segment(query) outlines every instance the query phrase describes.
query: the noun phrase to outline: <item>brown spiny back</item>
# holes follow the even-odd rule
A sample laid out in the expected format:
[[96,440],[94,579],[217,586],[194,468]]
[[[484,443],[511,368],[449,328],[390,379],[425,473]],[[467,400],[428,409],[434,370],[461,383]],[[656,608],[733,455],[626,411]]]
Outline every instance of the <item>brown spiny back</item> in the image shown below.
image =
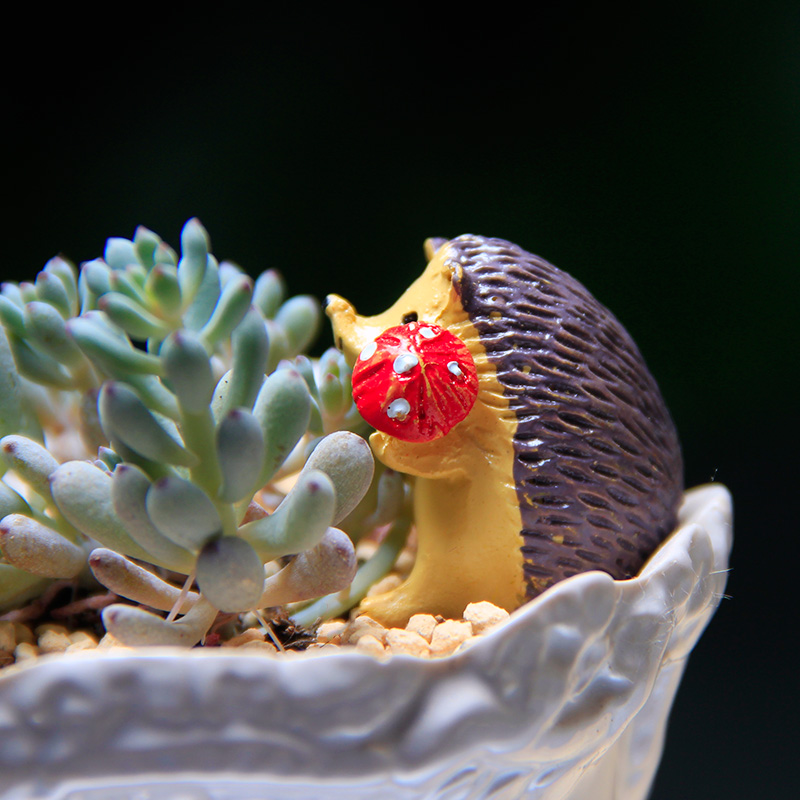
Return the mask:
[[448,242],[456,254],[448,260],[461,266],[454,276],[455,287],[488,355],[516,418],[514,479],[522,516],[523,560],[529,599],[557,581],[581,572],[599,568],[618,580],[635,576],[647,558],[674,527],[683,484],[682,461],[676,431],[657,386],[632,339],[615,317],[575,279],[542,259],[502,239],[465,235]]

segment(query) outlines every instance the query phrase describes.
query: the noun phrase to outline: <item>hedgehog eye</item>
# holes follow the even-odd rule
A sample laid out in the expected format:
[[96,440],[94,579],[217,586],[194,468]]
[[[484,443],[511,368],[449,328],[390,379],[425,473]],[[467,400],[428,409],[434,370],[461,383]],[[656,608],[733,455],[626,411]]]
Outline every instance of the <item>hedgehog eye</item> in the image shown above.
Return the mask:
[[416,311],[412,311],[405,314],[402,318],[402,324],[405,325],[418,321],[418,315]]

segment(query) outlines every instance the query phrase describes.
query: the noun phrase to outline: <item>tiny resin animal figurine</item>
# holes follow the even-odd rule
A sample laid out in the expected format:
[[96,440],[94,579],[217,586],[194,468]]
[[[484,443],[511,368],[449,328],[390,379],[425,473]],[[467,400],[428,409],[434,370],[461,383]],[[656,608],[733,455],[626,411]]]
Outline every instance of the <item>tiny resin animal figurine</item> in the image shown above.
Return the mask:
[[327,307],[337,345],[353,365],[354,398],[364,418],[377,429],[369,440],[375,454],[389,468],[415,476],[414,515],[418,538],[417,560],[408,579],[393,591],[364,599],[360,610],[387,625],[403,625],[412,614],[423,612],[458,618],[469,602],[488,600],[511,611],[562,579],[590,570],[602,570],[619,580],[633,577],[674,526],[683,486],[682,461],[676,431],[659,391],[634,342],[615,317],[576,280],[544,260],[504,240],[466,234],[452,240],[426,240],[427,269],[389,310],[374,317],[360,317],[346,300],[331,295]]

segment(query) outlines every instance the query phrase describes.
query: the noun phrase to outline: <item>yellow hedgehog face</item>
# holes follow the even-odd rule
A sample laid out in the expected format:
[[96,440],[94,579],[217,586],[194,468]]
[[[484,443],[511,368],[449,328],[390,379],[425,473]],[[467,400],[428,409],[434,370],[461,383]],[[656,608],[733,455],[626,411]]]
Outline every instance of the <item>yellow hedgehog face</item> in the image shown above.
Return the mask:
[[444,245],[434,254],[429,239],[425,248],[430,260],[424,272],[400,297],[390,308],[380,314],[367,317],[357,315],[352,305],[337,295],[329,296],[326,311],[332,322],[335,342],[352,365],[362,349],[388,328],[417,321],[435,324],[458,335],[466,317],[453,285],[454,265],[446,263],[448,246]]
[[[339,296],[330,295],[326,311],[332,322],[336,344],[350,364],[356,365],[361,355],[370,358],[371,345],[385,332],[398,326],[414,327],[413,322],[435,326],[460,339],[469,353],[477,382],[477,398],[466,416],[456,415],[434,437],[402,436],[391,424],[382,425],[371,422],[378,430],[369,437],[375,456],[390,468],[421,477],[444,477],[469,472],[473,458],[484,462],[487,457],[494,460],[498,447],[510,437],[514,421],[479,336],[463,306],[457,289],[462,279],[461,269],[450,242],[428,240],[425,248],[430,261],[425,270],[389,309],[378,315],[366,317],[357,315],[352,305]],[[420,417],[412,403],[407,410],[410,421]],[[391,404],[384,410],[391,418],[393,410]],[[443,393],[434,391],[437,404]],[[378,400],[389,396],[385,391]]]

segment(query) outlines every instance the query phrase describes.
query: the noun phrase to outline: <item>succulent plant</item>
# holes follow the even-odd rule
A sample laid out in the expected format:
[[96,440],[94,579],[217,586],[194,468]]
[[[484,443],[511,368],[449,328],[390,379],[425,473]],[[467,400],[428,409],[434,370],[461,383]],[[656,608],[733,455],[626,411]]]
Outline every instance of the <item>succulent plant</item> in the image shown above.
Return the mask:
[[[370,583],[388,570],[408,530],[407,493],[401,474],[375,467],[369,447],[359,433],[368,430],[350,398],[351,373],[341,354],[331,348],[317,360],[303,354],[320,328],[319,304],[310,295],[287,298],[282,278],[270,269],[254,281],[233,263],[215,261],[204,228],[193,218],[182,228],[180,256],[150,230],[140,227],[132,240],[109,238],[103,258],[84,263],[79,270],[60,256],[51,260],[31,283],[3,283],[0,299],[0,443],[6,471],[0,486],[0,610],[21,605],[54,579],[96,582],[141,606],[114,604],[102,612],[106,628],[126,644],[194,644],[201,640],[219,614],[301,603],[329,594],[306,608],[291,606],[307,624],[357,602]],[[383,546],[353,581],[356,565],[353,543],[367,531],[395,522]],[[170,613],[166,618],[139,606]]]

